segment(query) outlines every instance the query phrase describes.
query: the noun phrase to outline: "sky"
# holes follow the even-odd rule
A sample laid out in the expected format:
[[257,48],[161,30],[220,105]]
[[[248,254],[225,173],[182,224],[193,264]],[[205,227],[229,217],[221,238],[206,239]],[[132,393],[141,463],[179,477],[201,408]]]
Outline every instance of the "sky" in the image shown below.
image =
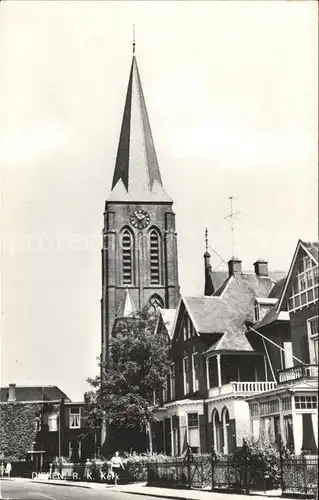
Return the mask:
[[165,191],[173,198],[178,234],[179,269],[181,290],[184,295],[203,294],[204,280],[203,272],[204,232],[207,226],[213,267],[221,270],[232,254],[229,197],[234,196],[234,254],[243,261],[243,268],[250,271],[256,258],[265,258],[271,270],[288,270],[298,239],[317,240],[317,96],[318,80],[317,1],[168,1],[6,1],[0,3],[0,136],[1,200],[1,383],[58,385],[72,400],[81,400],[87,387],[86,379],[98,372],[97,360],[100,350],[101,245],[104,203],[110,191],[132,54],[132,25],[136,32],[136,54]]

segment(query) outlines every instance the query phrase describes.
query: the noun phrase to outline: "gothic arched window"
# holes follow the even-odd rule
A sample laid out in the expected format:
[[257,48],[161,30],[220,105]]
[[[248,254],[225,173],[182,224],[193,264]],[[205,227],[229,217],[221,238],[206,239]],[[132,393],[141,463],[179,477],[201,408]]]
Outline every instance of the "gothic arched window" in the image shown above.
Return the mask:
[[221,429],[221,423],[217,409],[216,408],[213,410],[212,417],[212,423],[213,439],[214,447],[216,452],[222,452],[222,448]]
[[223,453],[227,455],[229,454],[230,442],[229,417],[229,413],[228,409],[224,406],[222,413],[222,420],[223,438],[223,442],[224,446],[223,449]]
[[122,280],[123,284],[130,285],[134,284],[134,238],[132,234],[128,229],[124,229],[121,236],[122,260]]
[[160,284],[161,278],[161,252],[160,235],[156,229],[152,229],[149,234],[150,248],[150,284],[155,285]]
[[164,306],[163,300],[162,299],[159,295],[155,294],[151,296],[149,300],[149,310],[157,311],[159,308],[163,308]]

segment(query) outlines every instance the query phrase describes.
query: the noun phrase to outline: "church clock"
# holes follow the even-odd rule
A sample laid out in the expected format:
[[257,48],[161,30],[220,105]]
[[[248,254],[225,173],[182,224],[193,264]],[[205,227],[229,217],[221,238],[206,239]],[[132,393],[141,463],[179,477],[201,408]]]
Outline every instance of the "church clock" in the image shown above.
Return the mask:
[[150,215],[145,210],[140,209],[133,211],[133,212],[130,217],[130,221],[131,223],[135,228],[142,229],[146,228],[149,225],[150,221]]

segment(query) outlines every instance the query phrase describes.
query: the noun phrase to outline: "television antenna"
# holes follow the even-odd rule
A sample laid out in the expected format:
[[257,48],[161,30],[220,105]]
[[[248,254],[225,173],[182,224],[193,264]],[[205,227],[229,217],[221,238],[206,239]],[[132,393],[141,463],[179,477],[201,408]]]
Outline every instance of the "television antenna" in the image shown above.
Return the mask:
[[240,213],[239,211],[235,212],[233,210],[233,200],[236,199],[232,196],[231,195],[228,199],[230,200],[230,214],[229,214],[223,218],[225,219],[229,219],[231,223],[231,248],[232,256],[234,259],[235,254],[234,253],[234,217]]

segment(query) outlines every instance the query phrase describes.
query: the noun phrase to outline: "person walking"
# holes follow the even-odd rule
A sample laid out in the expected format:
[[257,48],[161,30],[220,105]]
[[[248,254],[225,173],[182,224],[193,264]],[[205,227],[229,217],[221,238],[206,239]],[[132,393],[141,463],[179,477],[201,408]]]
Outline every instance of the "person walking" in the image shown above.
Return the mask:
[[5,473],[6,473],[8,478],[10,478],[12,467],[10,462],[9,461],[6,465]]
[[111,469],[114,473],[115,486],[116,485],[117,485],[122,477],[122,472],[124,469],[124,465],[119,453],[119,451],[116,451],[114,455],[111,459]]
[[2,480],[4,475],[5,469],[3,462],[1,462],[0,467],[0,476]]

